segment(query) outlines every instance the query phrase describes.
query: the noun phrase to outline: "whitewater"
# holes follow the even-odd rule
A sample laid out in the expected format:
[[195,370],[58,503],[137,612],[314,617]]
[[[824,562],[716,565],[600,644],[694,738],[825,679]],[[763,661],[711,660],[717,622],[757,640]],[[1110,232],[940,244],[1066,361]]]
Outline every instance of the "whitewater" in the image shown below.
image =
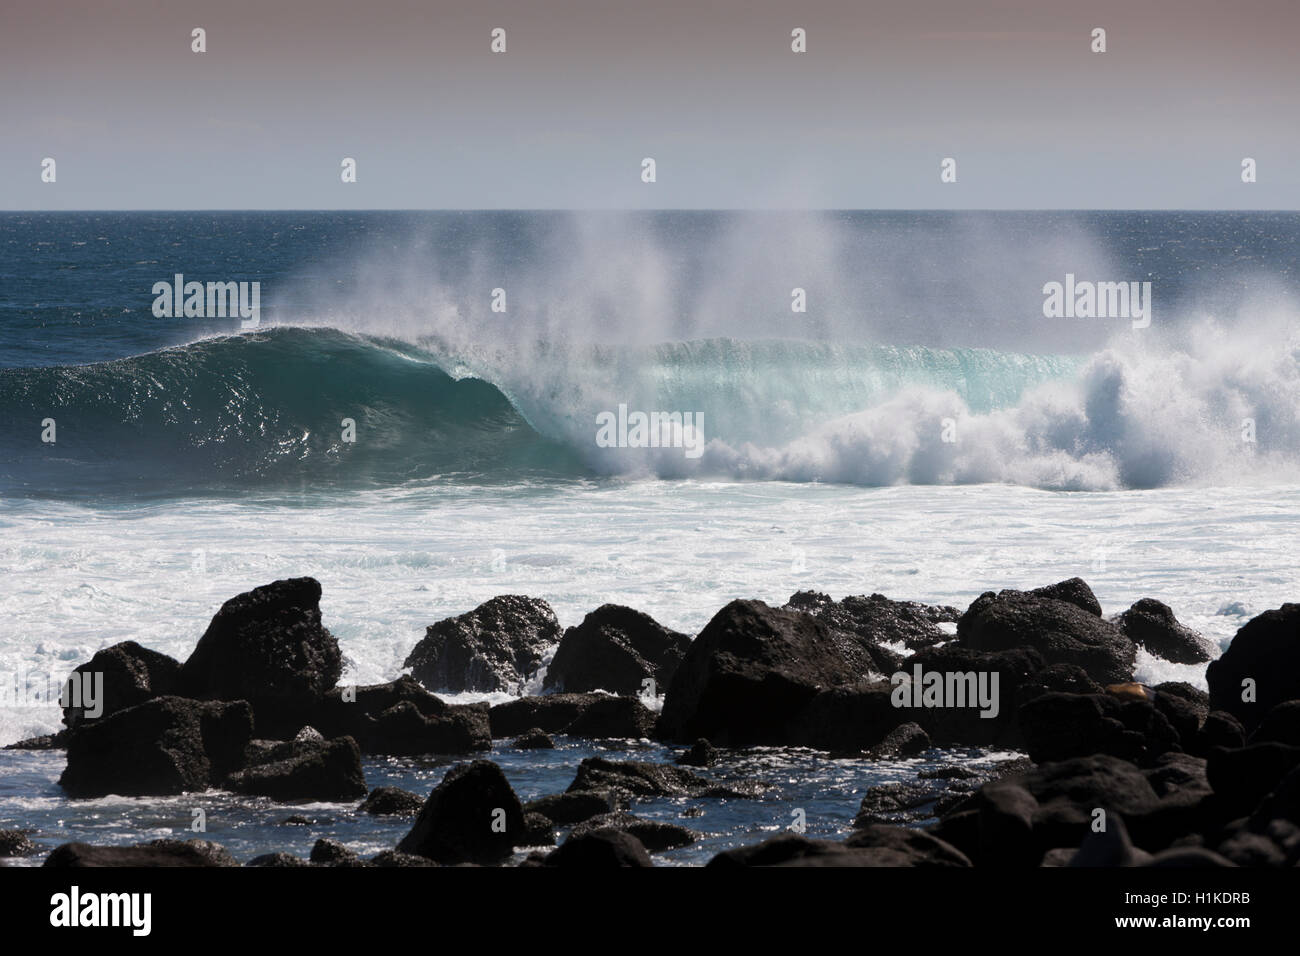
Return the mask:
[[[276,578],[310,573],[323,582],[325,623],[340,637],[353,681],[391,679],[426,626],[504,592],[547,599],[567,626],[606,601],[629,604],[691,634],[732,597],[782,603],[801,588],[966,606],[985,589],[1038,586],[1079,574],[1091,583],[1108,614],[1153,596],[1222,645],[1249,616],[1295,597],[1300,449],[1300,325],[1292,285],[1297,217],[1244,214],[826,214],[782,218],[691,214],[622,215],[176,214],[2,217],[0,230],[15,253],[0,276],[0,560],[8,586],[0,600],[0,673],[61,675],[102,647],[128,638],[184,659],[223,600]],[[232,257],[266,289],[263,327],[157,321],[149,313],[151,282],[177,271],[205,279]],[[1041,280],[1065,274],[1155,276],[1160,320],[1148,329],[1043,320]],[[621,406],[702,414],[706,441],[698,460],[675,448],[603,448],[595,441],[598,417]],[[0,743],[58,728],[58,712],[48,706],[0,712]],[[806,285],[814,314],[791,316],[789,291]],[[1140,675],[1181,680],[1177,667],[1144,659]],[[488,291],[509,286],[509,312],[491,313]],[[40,441],[45,420],[57,422],[58,442]]]

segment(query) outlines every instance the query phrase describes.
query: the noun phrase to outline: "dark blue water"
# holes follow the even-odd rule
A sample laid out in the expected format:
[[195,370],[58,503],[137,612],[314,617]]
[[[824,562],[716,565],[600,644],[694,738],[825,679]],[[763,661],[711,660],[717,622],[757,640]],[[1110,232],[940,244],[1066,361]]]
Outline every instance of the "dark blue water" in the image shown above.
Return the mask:
[[[307,859],[317,838],[337,839],[366,858],[395,846],[410,829],[412,819],[358,813],[355,803],[284,804],[216,791],[171,798],[104,798],[91,801],[66,801],[56,783],[64,764],[62,753],[0,751],[0,829],[18,827],[33,829],[32,839],[45,850],[71,840],[100,845],[125,845],[164,837],[184,839],[201,836],[223,845],[241,863],[267,852],[285,851]],[[693,844],[654,855],[658,865],[700,865],[724,849],[759,842],[795,824],[794,810],[803,810],[808,836],[840,840],[849,833],[864,793],[871,786],[898,781],[914,782],[919,769],[954,762],[978,768],[1013,755],[984,755],[974,751],[933,751],[918,759],[875,762],[833,758],[808,751],[764,750],[734,753],[701,774],[718,781],[762,780],[773,785],[756,799],[634,798],[628,810],[641,818],[685,826],[699,835]],[[500,765],[522,802],[565,791],[585,756],[671,763],[683,750],[648,743],[608,742],[609,747],[571,738],[557,738],[556,750],[513,750],[502,740],[487,757]],[[365,759],[364,768],[369,787],[397,786],[425,796],[460,757]],[[196,807],[206,814],[206,834],[190,830]],[[296,814],[312,821],[311,825],[288,825],[283,821]],[[39,855],[10,863],[33,865],[44,859]],[[560,842],[570,828],[556,828]]]

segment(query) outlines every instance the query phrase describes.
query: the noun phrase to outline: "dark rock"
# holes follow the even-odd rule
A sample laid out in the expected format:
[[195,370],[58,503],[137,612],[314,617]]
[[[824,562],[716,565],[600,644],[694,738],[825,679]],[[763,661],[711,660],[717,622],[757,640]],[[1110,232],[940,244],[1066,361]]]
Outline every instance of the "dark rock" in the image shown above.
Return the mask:
[[1162,683],[1154,688],[1154,705],[1164,715],[1176,732],[1183,748],[1189,750],[1194,748],[1201,729],[1210,711],[1207,693],[1184,683]]
[[1013,781],[992,782],[981,789],[972,800],[978,822],[976,847],[973,857],[979,865],[990,867],[1020,867],[1037,865],[1043,851],[1034,837],[1034,823],[1040,809],[1038,801],[1033,794]]
[[789,739],[789,723],[821,689],[851,682],[858,677],[827,627],[816,619],[800,612],[774,609],[759,601],[733,601],[717,613],[691,645],[668,690],[658,728],[669,739],[684,742],[704,737],[728,747],[756,744],[798,743]]
[[244,700],[252,704],[260,736],[286,736],[302,725],[304,712],[337,683],[342,671],[342,657],[336,640],[322,624],[319,606],[321,587],[315,579],[307,577],[277,581],[232,598],[222,605],[182,668],[181,681],[187,695],[201,699]]
[[445,864],[464,863],[498,863],[509,857],[514,846],[524,845],[528,835],[520,802],[500,768],[493,762],[482,759],[453,767],[428,797],[411,830],[396,847],[401,852],[418,854]]
[[1102,694],[1106,691],[1102,685],[1091,679],[1083,669],[1077,665],[1057,663],[1046,667],[1028,676],[1018,687],[1013,699],[1017,708],[1035,698],[1051,692],[1059,692],[1080,695]]
[[1235,865],[1220,855],[1204,848],[1189,847],[1167,849],[1155,854],[1147,866],[1156,867],[1190,867],[1195,868],[1218,867],[1230,867]]
[[638,698],[593,693],[580,694],[560,694],[526,697],[492,707],[490,713],[491,734],[494,738],[513,737],[537,729],[549,734],[560,734],[593,738],[625,738],[638,739],[649,737],[654,729],[656,717]]
[[765,786],[752,782],[741,785],[716,784],[681,767],[637,761],[617,761],[593,757],[584,759],[580,764],[575,779],[568,789],[570,793],[595,790],[614,790],[636,796],[753,797]]
[[882,825],[873,825],[855,831],[844,843],[812,839],[796,834],[782,834],[755,846],[739,848],[718,854],[706,865],[712,867],[765,866],[831,866],[835,867],[872,866],[946,866],[967,867],[971,865],[969,859],[953,846],[925,831]]
[[609,813],[617,809],[617,800],[612,789],[568,792],[556,795],[549,795],[522,805],[525,814],[536,813],[544,816],[557,825],[568,825],[577,824],[596,816]]
[[612,812],[593,817],[575,826],[567,839],[571,840],[597,830],[613,829],[631,833],[649,852],[659,852],[693,844],[699,835],[688,828],[669,823],[644,819],[625,812]]
[[[997,714],[990,717],[982,716],[984,710],[969,692],[966,707],[914,707],[896,710],[902,719],[915,721],[925,729],[935,746],[1012,746],[1020,743],[1015,702],[1022,698],[1022,688],[1038,679],[1045,666],[1043,657],[1035,651],[1023,648],[997,651],[979,650],[953,643],[920,651],[905,661],[903,673],[914,679],[917,666],[923,674],[940,673],[946,680],[953,675],[975,675],[977,688],[980,675],[987,675],[987,689],[993,691],[992,675],[997,674],[996,694],[992,702]],[[970,684],[967,680],[963,686],[969,691]]]
[[[1300,604],[1288,603],[1277,609],[1264,612],[1239,629],[1230,645],[1219,658],[1208,665],[1207,674],[1211,704],[1214,709],[1228,711],[1238,718],[1248,732],[1253,731],[1269,711],[1285,701],[1300,699]],[[1249,678],[1255,681],[1255,701],[1243,701],[1243,681]]]
[[373,789],[358,808],[362,812],[378,815],[407,816],[415,816],[423,806],[424,800],[416,794],[396,787],[385,786]]
[[13,829],[0,829],[0,857],[19,857],[31,855],[38,852],[38,848],[28,837],[25,831]]
[[114,793],[126,796],[169,795],[203,790],[218,783],[232,769],[240,765],[252,732],[253,716],[247,702],[203,702],[176,697],[155,698],[102,719],[82,722],[69,737],[67,764],[59,783],[72,797],[96,797]]
[[225,784],[228,789],[237,793],[265,796],[282,801],[305,800],[326,800],[345,801],[364,797],[367,792],[359,748],[351,737],[344,737],[326,741],[296,741],[292,753],[280,759],[253,765],[229,775]]
[[526,846],[553,846],[555,842],[554,825],[552,820],[542,814],[525,812],[524,817],[525,836],[521,845]]
[[1215,747],[1234,749],[1245,746],[1246,732],[1240,720],[1230,713],[1220,710],[1213,710],[1207,716],[1198,735],[1195,752],[1200,755],[1207,755]]
[[42,750],[63,749],[67,747],[68,731],[64,729],[54,734],[38,736],[21,740],[0,749],[9,750]]
[[381,867],[427,867],[438,866],[435,862],[425,857],[415,854],[404,853],[394,850],[387,850],[379,853],[370,861],[372,866]]
[[857,815],[852,823],[855,828],[881,823],[890,823],[923,819],[931,814],[922,809],[932,807],[942,791],[932,786],[899,782],[870,787],[865,793]]
[[943,765],[938,767],[924,768],[917,772],[918,779],[925,780],[971,780],[980,778],[982,774],[970,768],[954,765]]
[[357,854],[336,840],[323,838],[317,840],[310,853],[310,862],[319,865],[342,866],[354,866],[359,864],[360,860]]
[[257,856],[247,862],[246,867],[295,868],[308,867],[312,865],[307,861],[286,852],[275,852]]
[[410,668],[415,679],[432,691],[455,693],[467,691],[515,691],[536,673],[546,651],[560,640],[561,631],[553,611],[545,601],[518,595],[496,596],[470,612],[429,625],[424,636],[407,657],[403,667]]
[[927,606],[913,602],[893,601],[879,594],[846,597],[838,603],[819,592],[804,591],[794,594],[784,608],[809,614],[828,626],[845,659],[851,666],[858,680],[872,675],[886,676],[897,670],[902,656],[886,645],[901,643],[913,650],[950,640],[951,636],[938,626],[940,622],[955,622],[958,614],[955,608]]
[[1251,867],[1282,867],[1287,865],[1287,855],[1280,847],[1265,835],[1243,830],[1220,843],[1217,849],[1218,853],[1235,865]]
[[857,755],[878,746],[894,728],[914,717],[919,717],[918,711],[896,708],[893,702],[893,688],[889,682],[870,681],[821,689],[801,708],[791,714],[779,737],[768,743],[812,747],[836,753]]
[[[73,671],[73,675],[85,674],[102,675],[101,712],[96,720],[160,696],[172,696],[178,694],[181,664],[169,656],[145,648],[133,641],[127,641],[100,650],[87,662],[80,665]],[[85,715],[85,706],[63,708],[63,722],[70,728],[75,728]]]
[[1120,699],[1112,694],[1092,695],[1049,693],[1023,704],[1019,714],[1020,727],[1030,759],[1040,763],[1096,754],[1108,754],[1146,765],[1163,753],[1181,750],[1179,736],[1161,710],[1145,699]]
[[[939,623],[955,623],[960,615],[956,608],[945,606],[931,606],[909,601],[895,601],[877,593],[867,596],[848,596],[838,603],[820,592],[802,591],[791,596],[784,609],[800,611],[816,617],[834,630],[853,635],[863,646],[874,649],[886,644],[900,643],[913,650],[950,640],[952,636],[939,627]],[[886,675],[889,671],[883,667],[878,672]]]
[[436,754],[459,754],[492,749],[487,704],[450,705],[430,693],[411,677],[405,676],[383,684],[334,689],[323,695],[310,712],[311,723],[329,737],[353,736],[363,753],[402,756]]
[[511,745],[516,749],[555,749],[555,743],[551,737],[537,728],[532,728],[515,739]]
[[905,758],[917,756],[932,747],[929,735],[918,723],[908,722],[895,728],[887,734],[883,741],[872,749],[870,756],[875,759]]
[[643,680],[652,679],[657,688],[667,688],[690,643],[690,636],[663,627],[643,612],[619,605],[606,604],[587,615],[580,624],[565,631],[544,680],[544,688],[575,692],[602,690],[617,694],[637,696],[642,693]]
[[1126,761],[1109,755],[1081,757],[1042,765],[985,787],[982,793],[1007,786],[1018,786],[1032,795],[1039,805],[1033,816],[1033,846],[1041,853],[1056,847],[1080,845],[1093,828],[1095,810],[1105,811],[1107,823],[1117,815],[1122,818],[1135,845],[1151,852],[1164,848],[1183,835],[1214,825],[1214,801],[1207,784],[1199,776],[1200,760],[1183,754],[1169,754],[1160,758],[1155,767],[1145,772]]
[[653,865],[646,848],[630,832],[614,829],[600,829],[586,832],[575,838],[571,837],[545,858],[545,866],[594,869],[617,867],[648,867]]
[[683,766],[707,767],[712,765],[720,759],[720,752],[707,739],[699,738],[692,747],[677,758],[676,763]]
[[1068,863],[1072,867],[1122,867],[1144,865],[1152,860],[1150,855],[1133,846],[1121,817],[1115,816],[1108,819],[1106,828],[1100,831],[1092,830]]
[[1038,652],[1046,664],[1066,663],[1079,666],[1094,680],[1102,684],[1125,682],[1131,679],[1136,656],[1135,646],[1116,626],[1074,603],[1026,592],[1006,590],[999,593],[987,592],[976,599],[958,622],[958,640],[962,646],[976,650],[995,651],[1030,648]]
[[961,851],[931,833],[907,827],[877,824],[856,828],[845,841],[845,845],[864,861],[858,865],[925,867],[969,867],[973,864]]
[[1277,705],[1269,711],[1251,736],[1251,743],[1274,742],[1283,743],[1292,746],[1300,746],[1300,700],[1292,700]]
[[[938,823],[926,827],[926,831],[954,846],[978,865],[984,865],[979,858],[980,842],[980,812],[971,806],[943,816]],[[978,790],[975,796],[980,795]]]
[[1211,750],[1207,759],[1207,777],[1216,795],[1230,813],[1249,814],[1294,769],[1300,765],[1300,748],[1272,742],[1254,744],[1234,750],[1219,748]]
[[1138,601],[1117,617],[1115,622],[1131,641],[1156,656],[1169,661],[1186,664],[1205,663],[1213,658],[1215,649],[1211,643],[1196,632],[1180,624],[1169,607],[1158,600],[1147,598]]
[[1102,616],[1102,608],[1088,584],[1077,576],[1058,583],[1030,590],[1028,594],[1038,597],[1063,601],[1074,605],[1098,617]]
[[856,866],[854,854],[849,851],[843,843],[812,839],[799,834],[786,832],[770,838],[758,844],[724,851],[714,856],[705,866],[715,868],[782,866]]
[[44,867],[216,867],[237,865],[232,856],[217,844],[197,839],[186,841],[164,839],[133,846],[99,847],[77,842],[63,844],[53,850],[43,863]]
[[1287,823],[1300,824],[1300,763],[1290,770],[1256,808],[1249,821],[1250,825],[1258,832],[1266,830],[1270,824]]

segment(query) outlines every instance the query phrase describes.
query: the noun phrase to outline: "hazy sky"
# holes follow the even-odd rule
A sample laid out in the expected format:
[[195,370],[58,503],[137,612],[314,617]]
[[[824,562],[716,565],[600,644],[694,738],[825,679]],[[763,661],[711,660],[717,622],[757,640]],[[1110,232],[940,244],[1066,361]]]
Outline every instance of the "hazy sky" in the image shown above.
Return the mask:
[[[903,0],[890,4],[845,0],[465,0],[459,3],[406,0],[56,0],[46,3],[6,3],[0,17],[0,209],[258,208],[1300,208],[1300,3],[1295,0]],[[358,160],[358,183],[339,182],[343,157]],[[1258,160],[1258,183],[1241,183],[1241,158]],[[957,159],[957,183],[940,183],[942,158]],[[1108,53],[1090,52],[1092,28],[1106,29]],[[507,31],[507,53],[490,53],[490,30]],[[207,29],[207,53],[190,52],[193,27]],[[807,53],[790,52],[793,28],[807,29]],[[42,158],[57,160],[57,183],[41,183]],[[642,157],[656,159],[658,182],[641,182]]]

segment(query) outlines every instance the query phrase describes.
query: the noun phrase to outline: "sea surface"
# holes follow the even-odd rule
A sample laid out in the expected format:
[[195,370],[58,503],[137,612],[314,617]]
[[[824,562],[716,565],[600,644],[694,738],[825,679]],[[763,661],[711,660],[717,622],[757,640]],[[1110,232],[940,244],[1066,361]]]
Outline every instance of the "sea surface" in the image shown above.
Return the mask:
[[[1253,614],[1296,598],[1300,549],[1300,215],[1259,213],[248,213],[0,213],[0,675],[10,688],[58,680],[101,647],[129,639],[184,659],[223,600],[277,578],[308,574],[322,581],[324,621],[341,642],[350,683],[392,679],[427,625],[506,592],[545,598],[566,627],[606,601],[632,605],[689,634],[737,596],[782,603],[801,588],[965,606],[983,591],[1085,577],[1110,615],[1153,596],[1222,647]],[[207,807],[209,835],[243,859],[281,849],[305,855],[316,836],[333,836],[368,854],[394,845],[407,823],[359,818],[350,806],[291,807],[227,795],[66,801],[56,785],[63,754],[0,751],[0,827],[30,828],[38,842],[127,842],[188,833],[191,807]],[[844,835],[866,788],[945,763],[987,762],[1008,756],[966,751],[885,764],[775,749],[732,755],[711,774],[759,777],[777,785],[761,801],[649,801],[633,811],[695,827],[706,838],[660,859],[688,864],[777,831],[802,807],[813,835]],[[555,752],[493,752],[523,798],[563,791],[584,755],[670,760],[678,751],[654,743],[564,740]],[[1152,282],[1152,321],[1045,318],[1043,285],[1070,274],[1081,280]],[[259,325],[243,330],[237,317],[155,317],[153,286],[179,274],[187,281],[261,282]],[[660,448],[601,447],[596,416],[620,407],[698,415],[699,436]],[[367,782],[427,792],[458,757],[366,761]],[[10,692],[0,710],[0,745],[60,727],[57,708]],[[1139,654],[1139,679],[1204,681],[1203,672]],[[330,821],[309,828],[282,825],[292,812]],[[807,312],[792,312],[793,289],[804,289]],[[680,445],[701,438],[698,458]]]

